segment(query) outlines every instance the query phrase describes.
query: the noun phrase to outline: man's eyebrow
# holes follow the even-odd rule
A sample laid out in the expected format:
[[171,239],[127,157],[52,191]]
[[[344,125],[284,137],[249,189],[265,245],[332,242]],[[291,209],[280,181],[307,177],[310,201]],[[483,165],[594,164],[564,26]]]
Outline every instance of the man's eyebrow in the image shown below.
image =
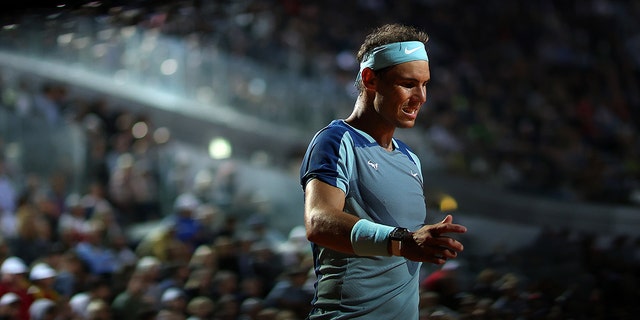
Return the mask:
[[[423,82],[418,79],[413,77],[406,77],[400,76],[399,79],[399,81],[409,81],[418,82],[422,83]],[[424,83],[429,83],[431,80],[431,78],[430,78],[426,80],[425,79]]]

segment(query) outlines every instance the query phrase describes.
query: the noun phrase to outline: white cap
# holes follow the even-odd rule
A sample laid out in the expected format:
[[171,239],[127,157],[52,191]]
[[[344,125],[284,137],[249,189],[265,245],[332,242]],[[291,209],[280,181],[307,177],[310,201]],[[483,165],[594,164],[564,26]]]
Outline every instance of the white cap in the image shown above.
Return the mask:
[[176,198],[174,205],[175,210],[181,211],[182,210],[190,210],[195,211],[201,203],[200,202],[196,196],[190,193],[183,193]]
[[88,293],[81,292],[72,296],[70,300],[69,301],[69,305],[71,308],[71,310],[74,314],[79,315],[84,317],[86,315],[87,307],[90,302],[91,298]]
[[5,260],[0,268],[0,272],[4,274],[18,274],[27,273],[28,269],[26,265],[23,261],[23,260],[17,257],[13,256],[5,259]]
[[162,303],[174,300],[178,298],[184,297],[184,295],[183,291],[177,288],[167,288],[162,295],[161,300]]
[[55,277],[58,273],[46,263],[39,263],[32,267],[30,274],[30,279],[34,281],[39,280],[51,278]]
[[136,264],[136,268],[137,270],[146,271],[152,268],[159,267],[161,266],[161,261],[157,258],[153,256],[143,256],[138,260]]
[[41,298],[34,301],[29,308],[30,319],[34,320],[38,320],[43,319],[43,318],[46,313],[51,307],[55,307],[55,303],[52,301],[48,299]]
[[16,294],[12,292],[6,292],[0,299],[0,304],[1,306],[8,305],[17,301],[20,301],[20,297]]

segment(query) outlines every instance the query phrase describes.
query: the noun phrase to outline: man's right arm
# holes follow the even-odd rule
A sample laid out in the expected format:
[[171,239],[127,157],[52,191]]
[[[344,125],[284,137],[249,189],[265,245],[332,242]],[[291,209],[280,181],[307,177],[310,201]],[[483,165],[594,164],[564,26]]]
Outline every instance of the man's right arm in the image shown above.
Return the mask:
[[343,210],[345,203],[345,193],[340,189],[330,185],[318,179],[312,179],[305,185],[305,195],[304,218],[307,239],[316,244],[340,252],[354,254],[351,242],[351,231],[354,225],[359,219],[358,217],[344,212]]

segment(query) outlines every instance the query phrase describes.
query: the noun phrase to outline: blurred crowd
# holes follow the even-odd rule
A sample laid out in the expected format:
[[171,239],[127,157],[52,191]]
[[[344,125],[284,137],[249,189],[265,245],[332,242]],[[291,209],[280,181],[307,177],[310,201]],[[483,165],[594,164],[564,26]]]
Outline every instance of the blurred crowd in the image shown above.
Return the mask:
[[[434,78],[419,128],[452,171],[488,180],[516,190],[568,200],[580,200],[633,205],[640,177],[638,69],[640,62],[631,50],[640,46],[637,28],[640,6],[632,1],[540,2],[392,1],[251,1],[136,1],[117,8],[87,7],[72,14],[88,17],[95,12],[115,25],[135,25],[175,36],[201,38],[240,58],[257,60],[309,79],[338,84],[347,104],[333,108],[349,108],[355,67],[352,54],[367,29],[398,16],[404,22],[424,27],[433,37],[429,50]],[[159,143],[150,135],[136,136],[135,124],[146,123],[153,132],[153,119],[124,109],[116,111],[102,99],[88,101],[72,94],[65,84],[0,83],[0,107],[27,131],[42,127],[81,126],[85,141],[83,182],[80,188],[70,188],[69,173],[54,166],[45,176],[23,171],[6,156],[8,146],[0,135],[0,208],[2,235],[0,239],[0,319],[199,319],[286,320],[304,319],[312,297],[314,277],[309,245],[302,227],[295,227],[284,234],[270,227],[270,219],[235,189],[233,161],[220,166],[212,179],[216,188],[204,188],[186,161],[171,163],[165,172]],[[640,238],[589,234],[548,228],[530,246],[514,252],[497,251],[487,257],[467,253],[441,267],[425,266],[422,284],[421,307],[425,319],[630,319],[639,312]],[[140,237],[132,237],[129,228],[156,220]],[[161,203],[170,200],[169,210]]]
[[[168,1],[98,2],[41,19],[32,14],[20,22],[49,31],[25,38],[19,27],[2,31],[3,46],[26,50],[37,41],[40,56],[74,59],[95,69],[126,70],[129,77],[142,73],[147,76],[139,80],[168,89],[182,86],[183,94],[222,100],[235,108],[285,125],[317,128],[349,112],[355,90],[353,84],[358,67],[353,56],[364,35],[373,27],[386,22],[408,23],[428,31],[432,38],[429,48],[433,78],[427,103],[421,115],[419,134],[444,161],[450,172],[488,181],[511,190],[563,200],[628,205],[640,204],[640,135],[638,131],[640,115],[640,60],[636,53],[640,46],[639,5],[633,1],[513,1],[507,4],[497,0],[483,2],[422,0],[301,1],[289,0],[201,1]],[[185,62],[187,70],[170,80],[149,66],[169,58]]]

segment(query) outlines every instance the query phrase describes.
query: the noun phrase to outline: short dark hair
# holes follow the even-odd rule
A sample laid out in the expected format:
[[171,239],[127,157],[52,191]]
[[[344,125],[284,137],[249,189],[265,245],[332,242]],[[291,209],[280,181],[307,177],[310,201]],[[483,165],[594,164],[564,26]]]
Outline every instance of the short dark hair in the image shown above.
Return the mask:
[[398,24],[386,24],[372,30],[366,37],[357,54],[357,59],[359,63],[363,60],[364,56],[373,49],[382,45],[398,42],[411,41],[419,41],[425,44],[425,46],[429,39],[428,34],[411,26]]

